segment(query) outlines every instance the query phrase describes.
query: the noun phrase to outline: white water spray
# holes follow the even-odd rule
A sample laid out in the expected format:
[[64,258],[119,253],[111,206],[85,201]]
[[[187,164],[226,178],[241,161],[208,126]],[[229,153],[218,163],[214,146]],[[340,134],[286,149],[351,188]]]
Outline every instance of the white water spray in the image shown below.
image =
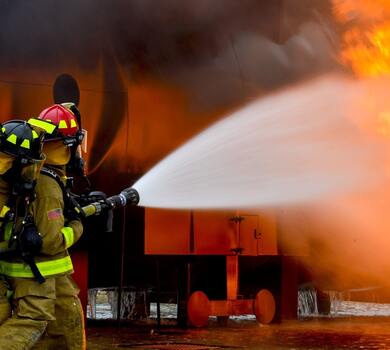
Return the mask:
[[356,112],[356,104],[361,102],[366,89],[361,83],[333,76],[324,77],[302,85],[285,90],[254,102],[213,125],[168,156],[153,168],[133,186],[140,193],[140,205],[148,207],[175,208],[229,208],[254,207],[303,202],[334,194],[352,191],[374,185],[383,180],[383,172],[377,168],[383,164],[383,147],[361,130],[349,118],[351,111]]

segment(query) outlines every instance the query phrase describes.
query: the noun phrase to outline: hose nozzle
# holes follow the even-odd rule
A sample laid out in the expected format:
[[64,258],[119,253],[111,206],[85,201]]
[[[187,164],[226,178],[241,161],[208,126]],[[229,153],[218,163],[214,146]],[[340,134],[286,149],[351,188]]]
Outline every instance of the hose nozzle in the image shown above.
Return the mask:
[[140,200],[139,194],[137,190],[133,188],[125,188],[120,194],[125,196],[126,198],[126,202],[131,205],[137,205],[139,202],[139,198]]
[[107,198],[107,200],[110,204],[113,209],[119,207],[123,207],[127,205],[128,204],[133,205],[137,205],[139,201],[139,195],[137,191],[133,188],[127,188],[123,190],[122,190],[120,194]]
[[114,209],[127,206],[127,204],[136,206],[139,202],[139,195],[138,191],[133,188],[127,188],[122,190],[120,194],[109,197],[109,198],[94,202],[79,209],[84,217],[95,215],[99,215],[102,211],[107,210]]

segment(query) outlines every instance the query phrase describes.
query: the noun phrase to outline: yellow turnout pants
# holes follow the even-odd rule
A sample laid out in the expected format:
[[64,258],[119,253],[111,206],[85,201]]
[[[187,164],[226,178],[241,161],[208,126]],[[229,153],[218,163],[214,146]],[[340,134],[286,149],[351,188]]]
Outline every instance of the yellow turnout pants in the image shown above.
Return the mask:
[[[48,350],[52,348],[58,349],[77,350],[81,350],[85,349],[85,342],[83,320],[83,315],[78,296],[78,289],[70,276],[58,276],[60,277],[47,278],[45,283],[41,284],[32,279],[10,278],[10,282],[14,292],[14,305],[15,311],[14,315],[3,323],[0,327],[0,349],[15,350],[42,349]],[[50,344],[54,342],[55,338],[55,347]]]
[[11,307],[10,302],[8,296],[8,291],[9,291],[7,282],[1,276],[0,278],[0,325],[6,321],[7,319],[11,317]]

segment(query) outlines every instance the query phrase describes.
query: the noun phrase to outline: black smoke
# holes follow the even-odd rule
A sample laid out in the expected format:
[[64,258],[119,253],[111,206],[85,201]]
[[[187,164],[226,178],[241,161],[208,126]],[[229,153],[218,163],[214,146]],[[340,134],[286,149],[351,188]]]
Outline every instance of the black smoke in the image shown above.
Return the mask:
[[[86,68],[95,68],[103,52],[108,52],[115,56],[121,64],[128,65],[132,70],[157,72],[162,69],[189,67],[208,64],[228,51],[237,43],[236,51],[237,59],[242,59],[243,55],[258,55],[265,54],[269,47],[261,48],[262,39],[281,45],[299,32],[301,24],[314,19],[315,12],[319,9],[325,13],[327,1],[313,1],[279,0],[269,1],[247,0],[200,0],[196,1],[182,0],[73,0],[63,1],[41,0],[28,1],[20,0],[9,1],[1,0],[0,5],[0,61],[3,66],[25,65],[30,66],[54,66],[61,62],[71,62]],[[248,37],[259,38],[259,53],[250,49],[254,42],[244,39]],[[284,30],[287,21],[292,29]],[[292,14],[295,20],[289,20]]]

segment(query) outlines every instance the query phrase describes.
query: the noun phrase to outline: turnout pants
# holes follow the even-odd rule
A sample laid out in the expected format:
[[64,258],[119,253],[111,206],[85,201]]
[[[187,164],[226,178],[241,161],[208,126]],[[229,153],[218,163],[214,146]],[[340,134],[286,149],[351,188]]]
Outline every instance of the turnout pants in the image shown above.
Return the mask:
[[0,325],[6,321],[7,319],[11,317],[11,307],[8,295],[9,291],[9,286],[5,279],[1,275],[0,278]]
[[32,279],[10,278],[10,282],[14,292],[14,305],[15,311],[14,315],[3,323],[0,327],[0,349],[15,350],[42,349],[48,350],[53,349],[81,350],[85,349],[85,340],[82,308],[79,300],[77,296],[79,291],[73,280],[70,276],[59,276],[57,277],[47,278],[45,283],[41,284]]

